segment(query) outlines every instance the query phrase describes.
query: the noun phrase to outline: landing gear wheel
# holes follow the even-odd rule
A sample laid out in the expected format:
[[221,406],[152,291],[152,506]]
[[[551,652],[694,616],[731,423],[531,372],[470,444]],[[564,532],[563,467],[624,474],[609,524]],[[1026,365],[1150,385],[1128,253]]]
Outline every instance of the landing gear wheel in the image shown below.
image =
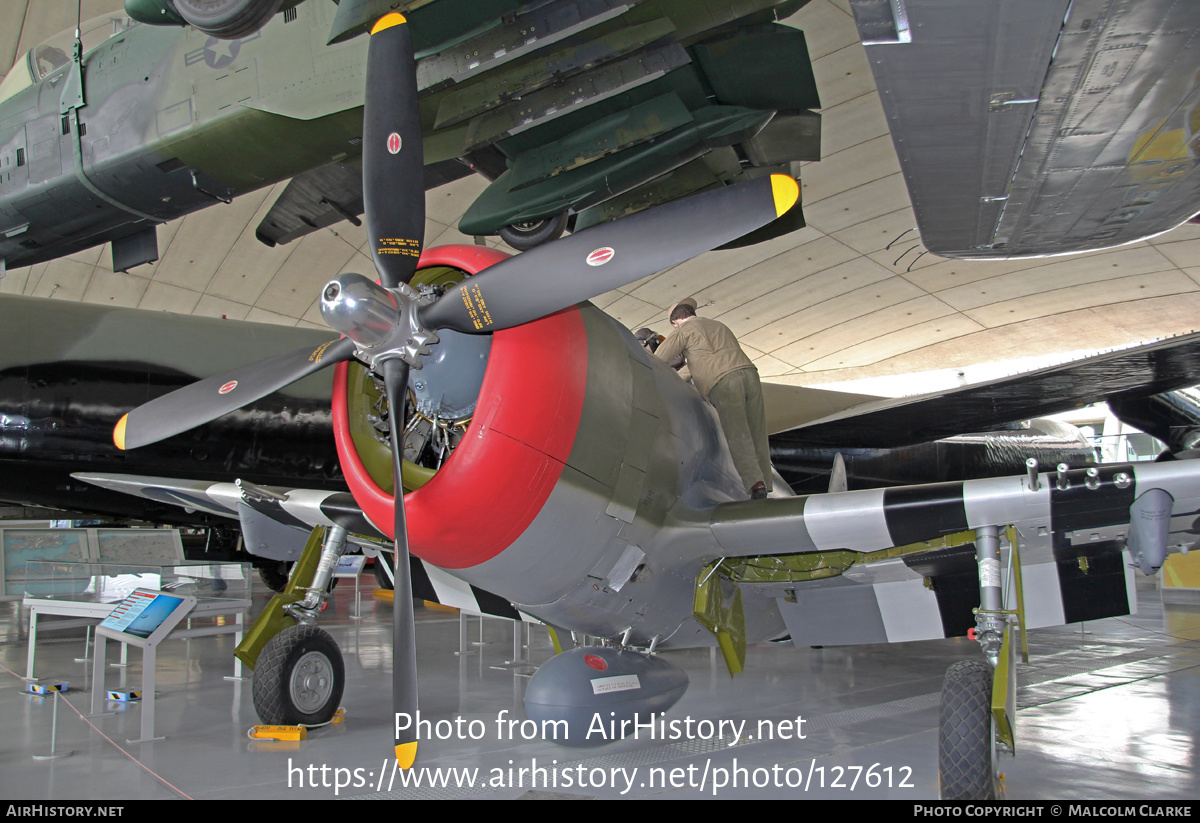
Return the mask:
[[518,223],[500,228],[498,232],[502,239],[513,248],[522,251],[528,250],[542,244],[559,238],[563,233],[567,225],[568,215],[566,211],[542,220]]
[[263,583],[274,592],[280,593],[284,591],[290,576],[292,564],[285,561],[267,563],[258,567],[258,573]]
[[373,570],[378,589],[379,588],[389,590],[394,590],[394,584],[392,580],[384,566],[393,562],[389,556],[382,553],[375,558]]
[[282,0],[174,0],[176,9],[187,22],[201,32],[220,39],[237,39],[257,31],[279,10]]
[[940,795],[942,800],[992,800],[996,798],[997,783],[995,769],[995,732],[991,713],[992,669],[985,661],[972,660],[955,663],[946,672],[943,686],[939,728],[939,763]]
[[321,724],[329,721],[338,708],[345,682],[343,660],[337,645],[327,633],[315,626],[299,625],[286,628],[268,642],[261,653],[253,677],[253,702],[260,720],[267,725]]

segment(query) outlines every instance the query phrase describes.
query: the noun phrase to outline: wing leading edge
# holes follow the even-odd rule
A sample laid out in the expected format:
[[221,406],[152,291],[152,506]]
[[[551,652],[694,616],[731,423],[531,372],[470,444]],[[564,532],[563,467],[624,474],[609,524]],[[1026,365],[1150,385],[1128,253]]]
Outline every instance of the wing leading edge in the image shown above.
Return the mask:
[[[1046,626],[1129,613],[1136,609],[1130,560],[1156,570],[1169,550],[1190,546],[1198,539],[1193,525],[1200,510],[1200,461],[1187,461],[1094,467],[1053,474],[996,478],[723,504],[714,509],[709,527],[726,554],[723,564],[731,579],[779,599],[781,611],[797,644],[890,642],[960,636],[975,623],[970,610],[979,605],[979,579],[973,543],[978,529],[996,528],[1018,546],[1023,577],[1027,628]],[[1155,519],[1146,502],[1161,506],[1153,539],[1146,524]]]

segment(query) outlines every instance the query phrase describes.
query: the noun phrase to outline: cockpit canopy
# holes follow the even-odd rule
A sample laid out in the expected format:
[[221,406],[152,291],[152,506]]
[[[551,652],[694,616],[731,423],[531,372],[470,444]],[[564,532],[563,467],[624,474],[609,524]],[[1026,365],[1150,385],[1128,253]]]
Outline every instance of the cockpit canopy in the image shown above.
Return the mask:
[[[75,38],[75,28],[71,27],[36,45],[19,58],[0,84],[0,103],[69,64]],[[133,25],[133,21],[122,13],[114,13],[94,18],[83,23],[80,29],[80,37],[85,55],[99,45]]]

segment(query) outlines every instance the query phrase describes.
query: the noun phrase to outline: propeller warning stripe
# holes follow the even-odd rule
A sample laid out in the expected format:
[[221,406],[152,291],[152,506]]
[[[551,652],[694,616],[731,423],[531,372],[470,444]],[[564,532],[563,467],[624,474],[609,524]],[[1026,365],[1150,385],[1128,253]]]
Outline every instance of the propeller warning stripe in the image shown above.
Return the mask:
[[414,740],[413,742],[400,744],[395,746],[395,752],[398,767],[402,769],[410,769],[415,760],[418,743]]
[[770,179],[777,217],[781,216],[792,208],[799,199],[800,191],[798,182],[793,178],[787,175],[777,174],[771,174]]
[[397,12],[393,12],[386,15],[379,19],[369,33],[373,35],[388,28],[406,23],[406,18],[401,14]]
[[382,17],[373,28],[369,43],[363,119],[363,198],[366,225],[371,242],[375,266],[383,286],[393,288],[412,279],[421,250],[425,228],[424,162],[417,94],[416,68],[410,31],[402,14],[394,13]]

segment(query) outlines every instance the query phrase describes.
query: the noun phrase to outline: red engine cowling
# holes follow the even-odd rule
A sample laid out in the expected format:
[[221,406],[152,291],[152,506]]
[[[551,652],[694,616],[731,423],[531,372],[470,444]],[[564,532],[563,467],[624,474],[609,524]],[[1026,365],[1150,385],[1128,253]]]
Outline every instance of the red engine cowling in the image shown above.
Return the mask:
[[[496,332],[472,424],[453,454],[428,483],[405,496],[411,553],[442,568],[459,569],[479,564],[499,554],[525,530],[544,505],[561,474],[577,434],[587,380],[587,342],[579,309],[571,307],[529,324]],[[336,446],[342,469],[357,503],[382,532],[392,538],[394,498],[380,489],[364,468],[351,439],[347,409],[347,363],[336,366],[332,408]],[[473,275],[509,256],[490,248],[460,245],[425,249],[417,267],[452,266]]]

